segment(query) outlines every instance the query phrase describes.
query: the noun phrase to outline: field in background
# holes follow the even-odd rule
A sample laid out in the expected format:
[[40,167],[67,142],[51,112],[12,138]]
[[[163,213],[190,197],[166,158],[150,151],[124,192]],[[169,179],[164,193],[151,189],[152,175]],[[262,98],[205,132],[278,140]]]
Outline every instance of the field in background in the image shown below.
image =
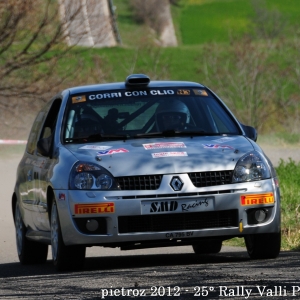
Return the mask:
[[241,122],[256,127],[260,134],[280,134],[284,140],[300,140],[300,54],[299,50],[300,46],[300,6],[293,0],[197,0],[179,1],[178,5],[172,6],[173,20],[180,46],[172,48],[157,48],[153,42],[155,36],[145,25],[135,23],[132,12],[129,7],[128,3],[121,0],[114,0],[118,18],[118,24],[124,47],[117,50],[98,51],[100,56],[107,62],[109,66],[118,65],[117,69],[112,67],[110,73],[106,73],[109,79],[122,81],[130,73],[146,73],[153,79],[189,80],[199,82],[213,89],[239,118]]
[[[178,41],[180,45],[198,45],[212,42],[221,43],[226,43],[230,42],[230,37],[240,37],[245,34],[252,33],[256,25],[261,20],[271,26],[273,22],[280,22],[284,36],[291,36],[296,33],[299,26],[300,5],[294,0],[189,0],[180,0],[178,4],[172,6],[172,15]],[[136,23],[133,18],[133,13],[129,5],[129,1],[118,0],[114,0],[118,21],[118,25],[122,39],[123,44],[127,47],[138,47],[141,41],[146,41],[148,32],[145,26]],[[258,17],[255,7],[263,10]],[[265,14],[265,10],[269,10],[269,14]]]
[[[118,47],[97,49],[77,47],[70,52],[68,56],[61,60],[55,74],[59,78],[67,69],[70,75],[62,81],[55,92],[70,86],[117,81],[123,81],[130,73],[145,73],[153,80],[157,79],[186,80],[199,82],[213,89],[239,118],[241,122],[257,127],[260,135],[275,135],[286,141],[300,142],[300,59],[300,39],[299,24],[300,6],[293,0],[185,0],[177,1],[177,5],[172,5],[172,13],[179,46],[166,48],[157,47],[155,41],[156,35],[144,24],[136,23],[128,1],[114,0],[118,25],[123,45]],[[0,129],[0,137],[4,139],[13,136],[17,139],[26,139],[38,108],[37,99],[28,102],[25,109],[23,98],[14,99],[18,103],[15,108],[15,115],[5,114]],[[264,24],[276,22],[285,26],[275,37],[271,37],[267,40],[261,37],[257,27],[264,20]],[[255,13],[255,7],[259,7],[263,10]],[[244,37],[247,32],[248,40]]]
[[[283,30],[285,34],[290,35],[289,28],[297,28],[299,25],[300,5],[293,0],[264,0],[266,1],[242,0],[190,0],[185,2],[181,2],[182,7],[179,19],[175,19],[180,25],[183,45],[192,45],[205,43],[209,42],[226,43],[230,42],[230,37],[240,37],[245,34],[252,32],[256,24],[255,7],[261,6],[261,8],[265,8],[271,11],[276,10],[285,22]],[[270,19],[265,19],[265,22],[270,22]],[[272,17],[277,17],[273,15]]]
[[185,45],[193,45],[211,42],[223,43],[224,42],[229,42],[230,36],[241,36],[249,30],[250,21],[249,17],[252,12],[250,1],[239,1],[197,1],[200,3],[190,1],[191,4],[186,5],[182,10],[181,16],[179,20],[182,38],[182,43]]

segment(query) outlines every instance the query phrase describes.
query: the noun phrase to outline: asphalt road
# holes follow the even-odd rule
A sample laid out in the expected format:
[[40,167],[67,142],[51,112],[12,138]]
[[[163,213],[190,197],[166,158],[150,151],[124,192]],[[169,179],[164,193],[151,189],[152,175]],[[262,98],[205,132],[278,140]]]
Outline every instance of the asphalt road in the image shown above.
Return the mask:
[[[170,299],[174,297],[184,299],[300,299],[300,252],[282,252],[278,258],[273,260],[250,260],[245,249],[236,247],[224,247],[220,253],[214,256],[198,256],[194,254],[191,247],[160,248],[129,251],[121,251],[117,249],[95,247],[87,249],[87,256],[84,270],[79,272],[59,273],[55,271],[51,261],[51,252],[45,265],[23,266],[19,264],[15,245],[14,228],[10,206],[10,200],[14,184],[17,165],[21,157],[13,156],[6,159],[0,159],[1,200],[0,221],[0,299],[111,299],[123,297],[128,298]],[[297,160],[298,151],[292,153],[284,151],[286,155],[291,154],[291,158]],[[275,157],[269,156],[276,165]]]
[[2,263],[0,267],[0,299],[113,299],[121,296],[129,299],[134,298],[171,299],[176,296],[181,299],[300,299],[300,253],[290,252],[282,252],[276,260],[259,260],[253,261],[248,258],[244,249],[236,248],[237,249],[226,248],[220,254],[213,256],[197,256],[191,252],[190,247],[177,247],[168,249],[147,250],[147,253],[117,255],[114,251],[105,254],[100,250],[97,257],[87,257],[84,271],[79,272],[59,273],[55,272],[50,259],[45,265],[27,266],[22,266],[18,263]]

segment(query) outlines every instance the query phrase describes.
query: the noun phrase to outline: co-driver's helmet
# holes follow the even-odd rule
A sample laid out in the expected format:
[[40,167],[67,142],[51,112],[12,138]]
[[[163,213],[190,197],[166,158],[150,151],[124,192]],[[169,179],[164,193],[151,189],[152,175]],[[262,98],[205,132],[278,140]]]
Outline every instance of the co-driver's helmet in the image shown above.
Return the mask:
[[185,126],[190,120],[190,112],[187,106],[182,102],[178,100],[174,100],[176,101],[171,101],[165,102],[159,105],[156,110],[155,117],[156,125],[158,131],[171,130],[182,130]]

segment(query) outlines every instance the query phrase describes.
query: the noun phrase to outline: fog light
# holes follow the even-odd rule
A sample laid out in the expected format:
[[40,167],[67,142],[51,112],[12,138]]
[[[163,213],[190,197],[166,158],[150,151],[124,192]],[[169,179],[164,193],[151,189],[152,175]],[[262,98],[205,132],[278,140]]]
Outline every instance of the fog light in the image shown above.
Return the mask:
[[97,230],[99,226],[98,221],[97,221],[93,219],[89,220],[87,220],[86,224],[86,228],[90,231],[95,231]]
[[255,219],[258,223],[260,223],[264,222],[267,216],[267,211],[264,209],[258,209],[260,210],[256,210],[254,215]]

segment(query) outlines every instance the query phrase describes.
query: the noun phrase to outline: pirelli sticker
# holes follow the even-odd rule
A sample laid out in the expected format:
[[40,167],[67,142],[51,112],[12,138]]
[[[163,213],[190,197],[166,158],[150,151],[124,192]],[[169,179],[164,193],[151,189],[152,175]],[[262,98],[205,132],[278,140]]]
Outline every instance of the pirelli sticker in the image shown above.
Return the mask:
[[106,203],[102,203],[84,204],[75,204],[75,214],[95,214],[110,213],[114,213],[115,211],[115,207],[113,202],[108,202]]
[[240,197],[241,205],[244,206],[248,206],[262,204],[273,204],[274,202],[274,197],[273,193],[267,193],[263,194],[259,194],[243,195]]

